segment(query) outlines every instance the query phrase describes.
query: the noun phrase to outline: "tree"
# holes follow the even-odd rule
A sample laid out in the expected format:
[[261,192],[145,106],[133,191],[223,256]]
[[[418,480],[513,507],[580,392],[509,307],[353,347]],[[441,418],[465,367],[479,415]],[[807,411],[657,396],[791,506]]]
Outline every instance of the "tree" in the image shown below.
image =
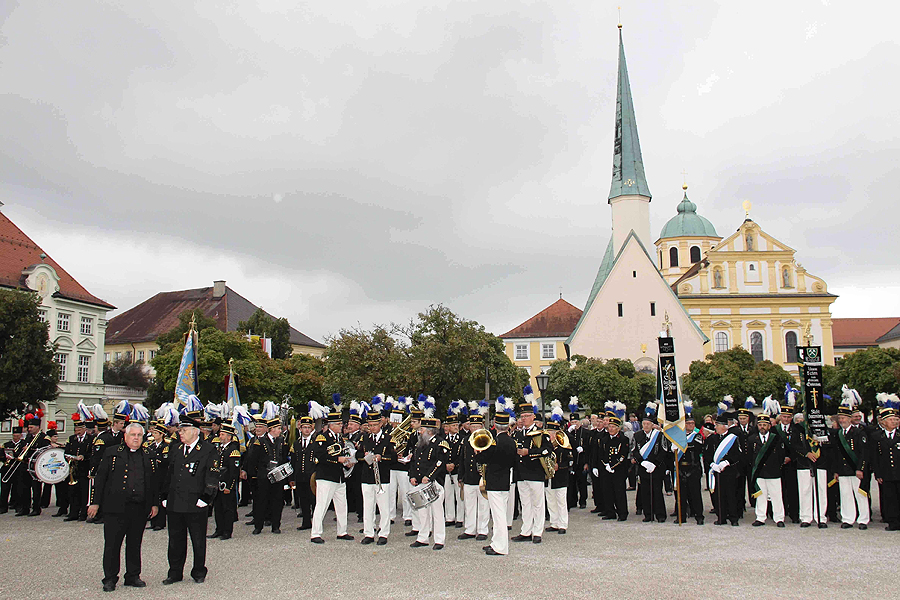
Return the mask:
[[689,373],[683,376],[683,392],[693,400],[696,407],[714,406],[726,395],[732,395],[735,400],[735,408],[742,406],[745,397],[754,396],[760,406],[763,398],[770,395],[780,403],[787,382],[796,385],[794,377],[780,366],[767,360],[756,363],[752,355],[739,345],[728,350],[707,355],[705,360],[692,362],[689,368]]
[[276,362],[286,378],[287,393],[290,397],[290,402],[297,413],[305,413],[309,401],[313,400],[321,404],[327,400],[323,388],[325,382],[326,368],[325,361],[320,358],[304,354],[294,354],[288,359],[280,360]]
[[185,340],[185,335],[189,329],[191,320],[194,319],[195,323],[195,329],[199,332],[208,328],[218,329],[218,324],[216,320],[205,316],[203,312],[199,310],[187,310],[178,315],[179,324],[169,331],[160,335],[157,339],[157,344],[159,347],[159,354],[168,352],[173,345],[181,346],[182,350]]
[[876,394],[880,392],[893,393],[900,393],[900,349],[873,347],[854,352],[844,356],[836,366],[830,369],[826,367],[823,374],[825,393],[832,395],[832,403],[836,406],[841,400],[841,386],[845,385],[858,391],[862,400],[862,407],[865,412],[875,411],[877,405]]
[[106,385],[113,385],[124,386],[137,389],[146,390],[150,385],[150,381],[143,362],[132,362],[127,358],[121,358],[116,361],[104,363],[103,370],[103,380]]
[[578,396],[580,405],[591,412],[601,412],[607,401],[616,401],[624,403],[628,411],[640,411],[641,407],[656,397],[656,383],[653,375],[636,371],[632,362],[626,359],[612,359],[605,361],[601,359],[589,358],[582,355],[573,355],[574,367],[566,360],[558,360],[552,363],[548,372],[550,380],[545,396],[550,399],[558,399],[565,407],[571,396]]
[[277,359],[291,358],[292,348],[290,342],[290,326],[287,318],[274,319],[261,308],[257,308],[249,320],[238,322],[237,330],[243,332],[250,332],[254,335],[264,336],[272,339],[272,358]]
[[369,332],[358,327],[353,329],[341,329],[337,336],[326,339],[327,346],[325,357],[325,380],[324,389],[328,394],[339,392],[352,399],[368,399],[378,392],[397,396],[414,393],[410,388],[408,348],[393,336],[385,326],[376,326]]
[[0,289],[0,419],[5,419],[15,412],[20,412],[26,405],[55,400],[58,394],[58,366],[53,360],[56,347],[49,342],[49,325],[40,321],[38,309],[41,299],[35,294]]

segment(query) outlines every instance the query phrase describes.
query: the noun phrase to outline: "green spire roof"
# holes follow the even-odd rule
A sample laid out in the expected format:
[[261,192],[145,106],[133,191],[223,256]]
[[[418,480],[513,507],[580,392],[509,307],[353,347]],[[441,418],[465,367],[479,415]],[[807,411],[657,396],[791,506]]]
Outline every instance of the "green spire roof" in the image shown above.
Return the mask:
[[609,200],[624,195],[639,195],[647,197],[651,196],[645,177],[631,92],[627,69],[621,30],[619,32],[619,51],[616,118],[612,180],[609,196]]
[[660,239],[667,238],[690,236],[701,237],[719,237],[716,232],[712,223],[696,213],[697,206],[689,200],[685,191],[684,197],[677,207],[678,214],[669,220],[663,228],[660,234]]

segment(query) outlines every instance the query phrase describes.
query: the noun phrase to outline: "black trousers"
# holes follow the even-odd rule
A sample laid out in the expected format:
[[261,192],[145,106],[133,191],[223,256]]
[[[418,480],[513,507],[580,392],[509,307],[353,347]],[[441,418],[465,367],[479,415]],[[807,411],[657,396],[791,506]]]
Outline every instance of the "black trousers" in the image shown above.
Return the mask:
[[86,518],[87,514],[88,491],[87,476],[76,476],[76,484],[69,489],[69,507],[68,516],[71,518]]
[[214,508],[215,526],[215,531],[231,536],[233,533],[233,528],[234,522],[238,519],[237,510],[237,501],[236,494],[232,491],[226,494],[222,490],[216,496],[213,504]]
[[883,520],[890,525],[896,526],[900,526],[900,480],[885,480],[880,485],[882,502],[881,507],[881,511]]
[[569,480],[568,503],[569,509],[578,506],[585,506],[587,501],[587,473],[584,469],[584,465],[577,465]]
[[724,523],[727,521],[737,521],[742,515],[742,511],[738,504],[738,498],[743,496],[742,492],[743,488],[739,484],[739,477],[736,472],[732,473],[733,467],[727,467],[723,472],[713,475],[716,479],[715,490],[712,494],[714,506],[717,516],[717,522]]
[[272,530],[280,529],[282,512],[284,506],[283,489],[283,482],[270,483],[267,479],[258,478],[257,488],[254,494],[253,503],[253,519],[254,529],[262,529],[266,520],[271,521]]
[[786,515],[793,520],[799,520],[799,495],[797,473],[797,469],[794,463],[792,462],[783,466],[781,479],[782,487],[782,497]]
[[604,516],[615,516],[621,519],[627,518],[628,512],[626,490],[626,485],[627,471],[620,473],[608,474],[605,479],[603,492],[606,496],[605,503],[608,507],[608,512],[604,513]]
[[18,490],[19,482],[17,476],[13,476],[11,480],[8,482],[0,484],[0,511],[7,511],[11,508],[18,510],[20,498],[19,489]]
[[594,478],[599,480],[600,498],[600,515],[607,515],[616,514],[614,499],[614,493],[611,493],[609,488],[612,486],[612,481],[613,475],[607,472],[602,464],[598,469],[599,477]]
[[648,473],[642,468],[639,477],[640,482],[639,489],[641,496],[641,507],[645,518],[650,517],[655,517],[660,521],[664,521],[667,515],[666,507],[663,492],[663,479],[665,475],[663,467],[657,467],[652,474]]
[[162,506],[162,500],[168,497],[167,491],[163,491],[161,494],[157,515],[150,520],[151,527],[158,528],[166,528],[167,512],[166,508]]
[[138,578],[141,572],[141,547],[145,523],[148,516],[147,510],[144,503],[127,503],[123,513],[113,513],[107,512],[104,517],[103,583],[117,582],[120,568],[120,560],[121,548],[124,540],[126,548],[125,552],[126,568],[124,579],[127,583]]
[[23,465],[19,469],[16,475],[19,479],[19,495],[20,493],[19,508],[19,512],[27,512],[30,510],[40,513],[41,507],[42,482],[35,480]]
[[681,504],[682,522],[689,517],[697,519],[704,518],[704,511],[701,488],[701,480],[702,476],[699,472],[689,477],[683,475],[680,477],[681,487],[680,493],[681,497]]
[[189,533],[193,552],[193,565],[190,573],[193,578],[206,577],[207,569],[205,565],[206,553],[206,533],[208,512],[205,508],[196,512],[177,512],[169,511],[167,516],[169,541],[168,546],[168,560],[169,564],[168,577],[178,580],[183,579],[183,574],[187,553],[187,538]]
[[592,495],[595,506],[601,513],[604,505],[603,492],[603,488],[600,476],[595,476],[591,472],[591,481]]
[[312,493],[310,487],[310,480],[312,473],[295,473],[295,492],[297,496],[299,504],[299,508],[302,513],[302,526],[311,526],[311,520],[315,502],[315,497]]

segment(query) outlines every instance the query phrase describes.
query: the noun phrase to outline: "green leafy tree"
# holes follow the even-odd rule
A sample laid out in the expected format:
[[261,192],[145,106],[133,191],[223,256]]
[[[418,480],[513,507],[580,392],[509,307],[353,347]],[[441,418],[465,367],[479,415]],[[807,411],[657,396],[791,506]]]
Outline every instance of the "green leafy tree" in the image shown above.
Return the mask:
[[148,376],[143,362],[132,362],[127,358],[120,358],[119,360],[105,363],[103,367],[103,380],[105,384],[110,385],[124,386],[137,389],[145,390],[149,388],[150,384],[150,380]]
[[157,339],[157,343],[160,349],[159,353],[165,353],[169,351],[171,346],[175,345],[183,349],[185,341],[185,334],[188,332],[192,318],[195,320],[195,328],[198,332],[208,328],[216,329],[218,325],[216,320],[205,316],[201,310],[188,310],[179,314],[178,318],[179,322],[174,328],[167,332],[160,335]]
[[325,382],[323,386],[327,396],[338,391],[349,399],[366,400],[378,392],[396,396],[413,393],[410,388],[408,348],[383,326],[375,326],[371,331],[360,328],[342,329],[337,335],[326,340],[327,346],[325,357]]
[[58,367],[53,360],[55,348],[49,341],[48,324],[40,322],[38,308],[41,299],[35,294],[0,289],[0,419],[5,419],[15,412],[19,412],[28,404],[35,404],[40,401],[47,402],[55,400],[58,394]]
[[832,396],[833,411],[841,399],[841,388],[843,384],[858,391],[862,400],[862,408],[867,413],[875,410],[877,405],[876,394],[880,392],[893,393],[900,393],[900,349],[874,347],[856,351],[844,356],[837,366],[831,368],[826,367],[823,374],[825,392]]
[[290,341],[290,325],[286,318],[275,319],[268,315],[262,308],[258,308],[249,319],[238,323],[237,329],[243,333],[250,332],[254,335],[264,336],[272,339],[272,358],[277,359],[291,358],[292,348]]
[[778,365],[767,360],[756,363],[751,354],[738,345],[728,350],[708,355],[705,360],[692,362],[689,368],[689,373],[683,376],[683,390],[694,402],[697,407],[708,407],[716,405],[726,395],[733,395],[736,406],[741,406],[746,396],[754,396],[759,405],[767,395],[772,395],[775,400],[781,401],[786,383],[796,384],[792,375]]
[[306,414],[308,402],[313,400],[321,404],[327,400],[323,387],[325,382],[326,370],[325,361],[320,358],[304,354],[293,354],[291,358],[276,361],[285,378],[285,383],[291,404],[297,414]]
[[558,399],[565,407],[572,395],[578,396],[580,405],[591,412],[602,411],[607,401],[616,401],[624,403],[628,411],[637,411],[649,401],[654,400],[656,395],[656,383],[653,375],[636,371],[632,362],[626,359],[612,359],[605,361],[601,359],[588,358],[581,355],[571,357],[576,364],[573,368],[567,360],[558,360],[552,363],[548,373],[550,380],[546,396],[551,399]]

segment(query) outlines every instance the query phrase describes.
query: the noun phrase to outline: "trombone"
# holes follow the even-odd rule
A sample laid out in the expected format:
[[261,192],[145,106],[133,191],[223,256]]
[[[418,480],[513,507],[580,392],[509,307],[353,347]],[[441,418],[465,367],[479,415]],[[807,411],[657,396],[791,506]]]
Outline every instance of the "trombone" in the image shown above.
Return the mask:
[[8,483],[17,471],[19,467],[24,461],[31,449],[38,440],[42,439],[45,435],[43,431],[39,431],[31,440],[22,451],[14,460],[7,471],[0,480],[3,483]]

